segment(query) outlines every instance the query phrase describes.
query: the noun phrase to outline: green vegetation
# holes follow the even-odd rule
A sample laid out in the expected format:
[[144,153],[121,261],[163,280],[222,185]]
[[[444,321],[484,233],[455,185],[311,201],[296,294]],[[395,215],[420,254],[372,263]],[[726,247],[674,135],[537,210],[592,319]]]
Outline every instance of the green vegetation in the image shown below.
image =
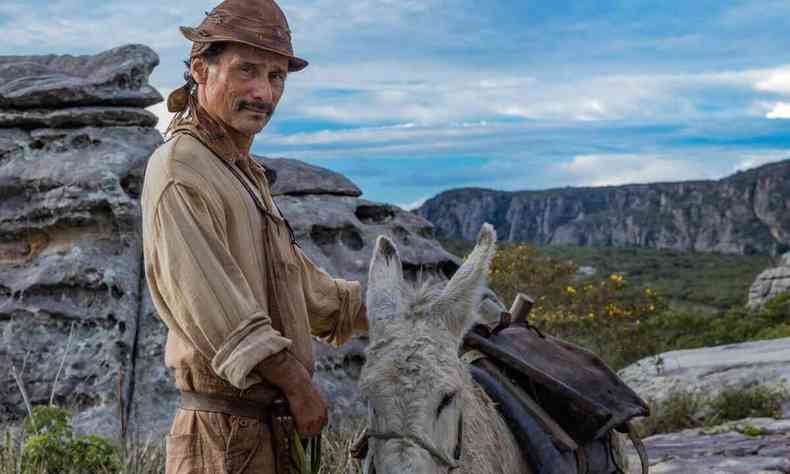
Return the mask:
[[76,436],[73,432],[70,421],[71,415],[67,410],[55,406],[34,406],[32,414],[24,420],[21,444],[16,442],[8,432],[0,449],[0,473],[16,473],[19,466],[21,474],[80,473],[113,473],[121,471],[121,461],[120,450],[108,439],[91,435]]
[[[790,393],[785,385],[767,386],[763,385],[744,388],[728,387],[711,397],[695,392],[679,391],[673,392],[661,405],[651,404],[652,415],[640,421],[637,426],[640,436],[650,436],[654,434],[677,432],[684,429],[714,427],[730,421],[736,421],[752,417],[780,417],[782,403],[790,399]],[[760,436],[764,433],[760,428],[747,424],[733,428],[748,436]]]
[[593,277],[579,281],[575,265],[568,261],[545,256],[526,245],[513,245],[499,249],[493,261],[489,278],[490,288],[504,301],[513,301],[517,293],[525,288],[536,288],[531,293],[536,302],[530,317],[531,322],[548,333],[575,342],[592,350],[598,354],[612,366],[618,368],[658,350],[657,340],[651,337],[636,338],[645,334],[641,327],[643,322],[656,315],[663,309],[662,301],[653,289],[647,288],[631,291],[629,283],[619,274],[612,274],[605,277]]
[[[672,307],[680,309],[699,309],[719,310],[745,305],[749,288],[758,274],[774,262],[769,256],[748,256],[707,253],[688,253],[676,251],[635,248],[565,246],[531,246],[541,255],[559,260],[570,260],[574,265],[594,267],[599,275],[621,274],[630,282],[632,288],[650,287],[663,296]],[[469,254],[475,243],[461,240],[441,240],[441,244],[450,252],[460,256]],[[499,242],[500,249],[517,244],[509,242]],[[527,292],[536,291],[532,288],[524,288]]]
[[765,307],[758,311],[749,310],[744,307],[735,307],[725,311],[710,313],[675,310],[668,310],[646,321],[642,329],[646,337],[652,334],[659,342],[658,352],[679,349],[697,348],[755,340],[790,337],[790,294],[778,296],[767,303]]
[[686,429],[704,426],[703,420],[699,415],[703,410],[706,402],[705,397],[698,393],[682,391],[677,391],[670,394],[668,398],[661,405],[651,404],[651,416],[643,419],[639,420],[637,427],[640,437],[650,436],[654,434],[675,432]]
[[[531,321],[550,334],[575,342],[596,352],[613,368],[618,369],[641,358],[667,351],[790,336],[790,295],[778,296],[759,311],[748,310],[744,306],[749,287],[758,273],[771,264],[770,258],[709,254],[687,254],[646,249],[575,247],[536,247],[503,241],[493,262],[489,285],[506,305],[510,303],[518,292],[525,292],[537,299]],[[460,256],[466,255],[474,245],[464,241],[442,241],[446,248]],[[586,276],[577,272],[580,265],[596,268],[595,274]],[[661,364],[657,359],[656,370],[661,371]]]
[[790,398],[787,388],[783,386],[753,386],[755,387],[743,388],[727,387],[710,401],[711,414],[708,419],[708,424],[717,424],[725,421],[736,420],[753,417],[766,417],[779,418],[782,413],[782,403]]
[[748,256],[707,253],[689,253],[674,251],[636,248],[545,246],[539,248],[540,253],[558,258],[571,260],[580,266],[591,266],[601,274],[621,273],[636,287],[649,286],[665,297],[673,307],[684,308],[708,307],[722,309],[745,305],[749,289],[757,275],[772,264],[771,256]]
[[[86,474],[165,474],[165,454],[164,439],[142,443],[130,442],[122,449],[108,439],[95,436],[74,436],[70,424],[70,414],[64,409],[47,406],[37,406],[33,408],[34,416],[26,418],[24,424],[25,429],[15,438],[9,430],[0,441],[0,474]],[[359,423],[351,425],[347,422],[343,429],[329,425],[322,435],[322,459],[321,474],[357,474],[362,473],[360,463],[350,456],[349,450],[361,427]],[[38,434],[29,435],[33,430],[38,428]]]

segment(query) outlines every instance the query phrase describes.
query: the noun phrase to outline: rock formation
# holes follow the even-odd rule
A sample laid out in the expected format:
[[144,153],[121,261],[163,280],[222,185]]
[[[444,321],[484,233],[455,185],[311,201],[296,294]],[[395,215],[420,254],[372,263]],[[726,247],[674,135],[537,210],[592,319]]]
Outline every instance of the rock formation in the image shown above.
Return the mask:
[[[66,361],[55,390],[55,401],[76,410],[75,424],[78,430],[117,437],[121,417],[128,418],[130,431],[145,435],[165,432],[175,411],[177,393],[162,358],[165,329],[156,315],[143,277],[139,199],[147,158],[162,141],[154,115],[144,109],[162,98],[148,83],[149,76],[159,57],[146,46],[130,45],[92,56],[0,56],[0,353],[0,423],[17,420],[25,414],[22,398],[11,376],[10,366],[25,367],[23,378],[33,403],[47,403],[61,361]],[[334,275],[363,282],[376,235],[385,234],[401,243],[405,270],[412,275],[420,268],[447,276],[461,263],[434,240],[432,224],[417,216],[393,206],[360,199],[361,191],[343,175],[293,160],[258,158],[272,171],[273,194],[308,256]],[[338,412],[362,411],[353,379],[361,366],[364,340],[355,340],[339,351],[317,343],[319,382]]]
[[748,306],[751,308],[759,308],[773,298],[783,293],[790,291],[790,252],[783,255],[778,267],[768,269],[758,275],[749,291]]
[[[698,392],[713,396],[726,386],[747,387],[757,385],[772,385],[790,381],[790,338],[772,340],[751,342],[699,349],[675,351],[644,359],[622,370],[619,375],[641,396],[660,404],[675,390]],[[786,406],[780,419],[751,418],[707,428],[686,430],[676,433],[656,435],[644,440],[651,459],[651,473],[682,474],[696,472],[759,473],[790,473],[790,407]],[[630,451],[631,468],[638,465],[634,451]]]
[[696,391],[710,395],[714,395],[725,386],[750,386],[769,383],[779,383],[783,380],[790,383],[790,337],[772,340],[756,341],[696,349],[671,351],[643,359],[621,370],[620,375],[626,383],[642,396],[659,403],[664,401],[673,390]]
[[444,192],[426,201],[416,212],[433,223],[440,237],[473,240],[483,221],[492,223],[503,240],[553,244],[647,247],[688,251],[710,251],[739,254],[780,254],[790,249],[790,161],[784,161],[741,172],[718,181],[703,181],[630,185],[593,188],[569,188],[540,191],[507,192],[476,188],[461,188]]
[[0,56],[0,225],[0,378],[0,421],[17,418],[24,413],[21,396],[10,374],[10,364],[26,368],[23,377],[33,402],[47,402],[71,332],[73,337],[55,393],[55,401],[75,407],[85,417],[116,418],[118,394],[129,394],[141,293],[142,277],[138,195],[146,161],[163,137],[154,128],[157,118],[143,108],[162,100],[146,80],[158,61],[157,55],[147,47],[134,45],[117,48],[95,56]]

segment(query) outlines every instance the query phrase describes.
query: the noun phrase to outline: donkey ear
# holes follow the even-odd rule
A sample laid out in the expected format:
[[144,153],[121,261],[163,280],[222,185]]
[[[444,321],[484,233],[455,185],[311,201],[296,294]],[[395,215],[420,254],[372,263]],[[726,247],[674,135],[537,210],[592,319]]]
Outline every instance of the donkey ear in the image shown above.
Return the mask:
[[478,317],[478,308],[486,290],[487,276],[491,263],[496,251],[496,232],[490,224],[484,223],[478,235],[476,246],[448,283],[443,292],[435,304],[435,313],[445,318],[448,327],[453,334],[460,338],[475,322]]
[[381,234],[377,239],[369,268],[368,284],[366,296],[366,303],[371,333],[375,333],[385,322],[392,319],[400,313],[402,294],[401,290],[403,281],[402,263],[397,249],[392,241]]

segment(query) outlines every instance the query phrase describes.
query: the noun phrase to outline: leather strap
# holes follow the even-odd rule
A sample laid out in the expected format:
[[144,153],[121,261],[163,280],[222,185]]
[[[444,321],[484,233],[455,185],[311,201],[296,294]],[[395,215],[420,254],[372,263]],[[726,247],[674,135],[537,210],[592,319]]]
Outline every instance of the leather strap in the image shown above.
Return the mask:
[[295,234],[290,224],[274,200],[272,202],[280,215],[279,218],[267,208],[256,193],[250,187],[241,174],[241,172],[237,167],[218,155],[212,148],[208,146],[202,138],[189,130],[182,130],[178,132],[187,134],[205,146],[222,164],[226,166],[237,179],[247,192],[256,206],[265,217],[273,220],[282,219],[284,222],[288,231],[291,244],[296,246],[301,247],[296,239]]
[[181,392],[180,409],[221,413],[233,416],[237,416],[257,419],[270,424],[271,410],[271,406],[254,401],[237,398],[230,398],[217,395],[194,392]]
[[649,460],[647,451],[645,447],[640,438],[636,432],[633,426],[630,422],[626,422],[627,434],[631,441],[639,457],[642,470],[642,474],[649,474]]

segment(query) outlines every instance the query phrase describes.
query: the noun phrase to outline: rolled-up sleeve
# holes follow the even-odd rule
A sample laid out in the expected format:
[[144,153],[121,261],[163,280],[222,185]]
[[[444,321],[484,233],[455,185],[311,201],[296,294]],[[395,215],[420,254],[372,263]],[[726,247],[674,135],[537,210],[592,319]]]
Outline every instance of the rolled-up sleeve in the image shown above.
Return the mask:
[[193,345],[209,361],[215,373],[238,388],[244,389],[262,380],[252,369],[261,361],[289,347],[292,342],[272,327],[270,318],[258,301],[227,244],[225,218],[222,205],[214,201],[195,187],[173,181],[164,190],[156,205],[146,245],[152,261],[147,266],[150,287],[167,306],[167,314],[163,318],[171,330],[175,330]]
[[299,246],[294,247],[302,272],[303,284],[312,333],[327,342],[335,346],[340,346],[350,339],[354,331],[363,329],[367,327],[363,319],[365,315],[358,314],[362,303],[361,284],[357,281],[353,281],[332,277],[322,268],[318,266],[304,253]]

